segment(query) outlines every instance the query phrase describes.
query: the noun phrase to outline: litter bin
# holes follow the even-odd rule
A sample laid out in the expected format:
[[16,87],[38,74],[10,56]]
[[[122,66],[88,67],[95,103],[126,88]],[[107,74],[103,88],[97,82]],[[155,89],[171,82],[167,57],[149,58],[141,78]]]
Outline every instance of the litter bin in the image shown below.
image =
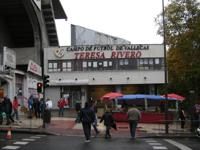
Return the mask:
[[44,112],[44,122],[47,123],[51,123],[51,110],[50,109],[46,109]]

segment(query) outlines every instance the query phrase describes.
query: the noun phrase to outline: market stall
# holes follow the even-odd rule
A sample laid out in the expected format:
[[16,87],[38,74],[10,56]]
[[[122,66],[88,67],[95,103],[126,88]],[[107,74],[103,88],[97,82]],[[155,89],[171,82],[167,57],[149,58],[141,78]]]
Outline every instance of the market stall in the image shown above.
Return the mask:
[[[113,110],[113,116],[116,121],[120,122],[124,122],[128,121],[128,117],[125,110],[126,110],[132,107],[137,107],[140,111],[141,109],[141,114],[142,116],[140,122],[143,123],[165,123],[166,118],[164,110],[165,106],[165,102],[166,98],[162,96],[154,95],[136,94],[132,94],[134,95],[124,95],[118,98],[118,105],[117,109]],[[178,100],[173,98],[168,98],[167,100],[170,107],[168,112],[167,119],[168,121],[172,121],[174,118],[174,114],[177,112],[178,108]]]

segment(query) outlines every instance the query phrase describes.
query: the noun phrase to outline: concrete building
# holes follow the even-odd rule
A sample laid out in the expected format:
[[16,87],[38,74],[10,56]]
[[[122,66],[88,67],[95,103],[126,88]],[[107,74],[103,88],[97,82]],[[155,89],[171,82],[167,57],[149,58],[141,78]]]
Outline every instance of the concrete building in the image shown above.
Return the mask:
[[55,19],[68,19],[63,9],[59,0],[1,0],[0,5],[0,98],[2,98],[7,94],[12,100],[15,95],[19,96],[23,102],[24,97],[28,97],[32,94],[38,96],[36,89],[37,82],[42,81],[42,75],[43,55],[43,51],[44,47],[59,46],[56,28],[55,23]]
[[159,44],[114,44],[112,45],[80,45],[61,47],[55,47],[45,48],[44,53],[44,63],[45,73],[50,75],[50,86],[47,90],[47,95],[56,100],[62,96],[69,97],[71,107],[73,108],[76,102],[80,101],[83,105],[86,100],[91,97],[95,100],[100,100],[101,96],[108,92],[115,91],[119,91],[125,94],[144,93],[153,94],[157,94],[157,86],[164,83],[164,52],[163,45]]

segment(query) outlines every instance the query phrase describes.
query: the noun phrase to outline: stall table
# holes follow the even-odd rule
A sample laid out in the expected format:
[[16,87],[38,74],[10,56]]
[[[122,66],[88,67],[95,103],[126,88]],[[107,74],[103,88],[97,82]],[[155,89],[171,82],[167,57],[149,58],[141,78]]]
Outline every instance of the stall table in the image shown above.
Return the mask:
[[[141,118],[140,123],[165,123],[165,113],[149,112],[141,112]],[[122,112],[113,112],[113,117],[116,122],[128,122],[128,117],[126,113]],[[169,112],[168,114],[168,118],[169,122],[173,121],[173,114]]]

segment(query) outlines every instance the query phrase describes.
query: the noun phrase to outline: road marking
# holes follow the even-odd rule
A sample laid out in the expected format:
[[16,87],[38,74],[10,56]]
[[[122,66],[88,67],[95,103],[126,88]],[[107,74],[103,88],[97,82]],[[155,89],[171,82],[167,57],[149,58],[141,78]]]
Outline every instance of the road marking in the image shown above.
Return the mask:
[[32,136],[29,138],[38,139],[42,137],[36,136]]
[[177,147],[182,150],[192,150],[192,149],[182,144],[169,139],[166,139],[164,140],[171,144]]
[[9,145],[2,148],[3,149],[14,150],[20,148],[20,146],[11,146]]
[[35,141],[35,139],[21,139],[24,141]]
[[155,140],[146,140],[147,143],[157,143],[157,141]]
[[164,150],[169,149],[167,147],[163,146],[153,146],[153,149],[160,150]]
[[37,135],[35,136],[44,137],[48,135],[46,135]]
[[12,144],[19,145],[25,145],[29,143],[30,142],[24,142],[18,141]]
[[153,142],[155,143],[147,143],[152,146],[157,146],[161,145],[161,143],[157,143]]

